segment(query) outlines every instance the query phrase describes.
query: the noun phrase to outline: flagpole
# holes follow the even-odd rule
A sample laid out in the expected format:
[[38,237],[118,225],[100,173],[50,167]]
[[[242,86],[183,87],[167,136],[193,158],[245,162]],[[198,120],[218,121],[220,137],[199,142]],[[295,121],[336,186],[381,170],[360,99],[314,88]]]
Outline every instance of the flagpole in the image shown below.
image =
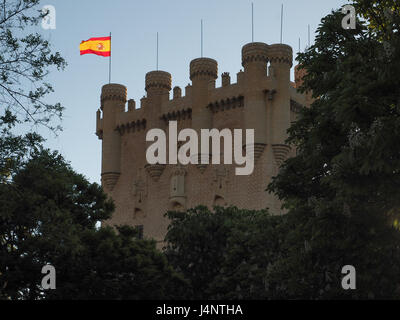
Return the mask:
[[252,11],[251,9],[252,13],[252,42],[254,42],[254,4],[253,2],[251,3]]
[[201,57],[203,57],[203,21],[201,18]]
[[283,41],[283,13],[284,7],[282,3],[281,10],[281,25],[280,40],[281,45]]
[[111,42],[111,31],[110,34],[110,51],[109,66],[109,85],[111,82],[111,65],[112,61],[111,56],[112,52],[111,47],[112,40]]
[[157,31],[156,48],[156,69],[158,72],[159,64],[159,36]]

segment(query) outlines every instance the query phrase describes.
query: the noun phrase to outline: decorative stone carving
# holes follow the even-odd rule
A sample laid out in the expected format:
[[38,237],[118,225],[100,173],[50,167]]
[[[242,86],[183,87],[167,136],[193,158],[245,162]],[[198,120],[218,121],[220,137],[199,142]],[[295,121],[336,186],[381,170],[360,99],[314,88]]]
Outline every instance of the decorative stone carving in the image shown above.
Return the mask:
[[[255,162],[260,158],[264,151],[266,146],[266,144],[258,143],[256,143],[252,145],[247,145],[247,152],[248,152],[254,156],[254,160]],[[244,148],[246,147],[245,145]]]
[[135,199],[135,201],[137,205],[141,205],[144,201],[147,196],[147,186],[145,180],[143,176],[142,170],[143,169],[139,168],[137,176],[133,183],[133,195]]
[[274,156],[277,164],[279,168],[287,158],[289,153],[290,153],[291,147],[287,145],[279,144],[274,144],[276,145],[272,145]]
[[171,208],[173,208],[173,210],[177,210],[176,208],[178,203],[184,209],[186,204],[185,183],[186,169],[183,165],[179,164],[173,168],[171,175],[170,194],[170,200]]
[[165,168],[165,165],[163,164],[147,164],[145,167],[145,168],[149,175],[153,180],[154,181],[158,181],[163,172]]
[[208,165],[209,164],[203,163],[208,159],[209,163],[210,161],[210,155],[208,154],[196,154],[198,155],[194,155],[194,157],[198,157],[198,163],[196,165],[197,169],[203,174],[206,169]]
[[120,174],[121,173],[104,173],[101,178],[103,182],[103,184],[106,188],[107,189],[111,191],[113,190],[119,178]]

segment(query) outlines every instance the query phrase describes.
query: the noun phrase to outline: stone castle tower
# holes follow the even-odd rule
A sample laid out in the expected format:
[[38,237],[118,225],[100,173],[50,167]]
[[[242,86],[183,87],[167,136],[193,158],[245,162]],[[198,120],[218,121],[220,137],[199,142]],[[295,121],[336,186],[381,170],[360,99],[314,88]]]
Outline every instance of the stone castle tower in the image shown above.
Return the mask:
[[[163,215],[168,210],[184,210],[201,204],[209,207],[234,205],[240,208],[257,209],[270,208],[272,213],[281,214],[281,205],[277,198],[265,191],[273,176],[277,174],[281,163],[295,152],[285,142],[289,126],[295,119],[300,106],[310,105],[310,97],[297,91],[302,74],[295,69],[295,83],[289,81],[293,58],[292,48],[284,44],[249,43],[242,48],[242,63],[244,70],[237,73],[237,83],[231,83],[230,73],[222,73],[222,87],[216,87],[218,72],[217,61],[207,58],[198,58],[190,62],[190,73],[191,85],[186,86],[184,97],[179,87],[174,88],[171,100],[171,74],[163,71],[154,71],[147,73],[145,81],[146,96],[141,99],[140,108],[136,108],[135,100],[129,100],[126,108],[127,88],[119,84],[108,84],[103,86],[101,96],[101,110],[97,111],[97,135],[102,141],[102,184],[105,190],[116,202],[116,210],[111,220],[105,223],[111,225],[126,224],[143,228],[143,235],[162,242],[169,222]],[[146,131],[157,127],[168,133],[168,121],[177,121],[178,129],[191,128],[197,131],[201,129],[255,129],[254,145],[249,149],[254,152],[255,164],[253,173],[248,176],[235,176],[234,165],[193,164],[177,165],[148,164],[146,160]]]

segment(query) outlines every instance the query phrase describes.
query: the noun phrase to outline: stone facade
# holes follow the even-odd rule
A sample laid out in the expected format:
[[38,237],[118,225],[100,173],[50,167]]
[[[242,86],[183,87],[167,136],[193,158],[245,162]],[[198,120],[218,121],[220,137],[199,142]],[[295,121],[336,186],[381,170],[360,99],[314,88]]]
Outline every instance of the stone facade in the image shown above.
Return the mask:
[[[140,108],[136,108],[135,100],[127,100],[127,88],[118,84],[108,84],[102,87],[101,108],[97,113],[97,135],[102,141],[102,184],[105,190],[116,202],[116,210],[111,220],[104,222],[110,225],[126,224],[143,227],[144,236],[163,241],[169,221],[163,216],[167,210],[184,210],[202,204],[210,207],[235,205],[240,208],[257,209],[269,208],[274,214],[281,214],[281,204],[274,195],[267,193],[265,189],[285,159],[296,151],[284,143],[290,123],[295,120],[299,107],[310,105],[310,96],[297,92],[302,74],[295,69],[295,82],[290,82],[290,72],[292,65],[292,47],[282,44],[268,45],[264,43],[249,43],[242,48],[242,63],[244,70],[237,73],[237,82],[232,84],[229,73],[222,73],[221,87],[216,87],[218,72],[217,61],[207,58],[194,59],[190,65],[190,78],[193,84],[186,86],[184,97],[179,86],[173,89],[172,100],[170,96],[172,79],[168,72],[154,71],[147,73],[145,81],[146,97],[141,99]],[[255,129],[255,144],[249,149],[254,152],[255,166],[253,174],[248,176],[235,176],[235,165],[179,165],[148,164],[146,160],[146,150],[149,144],[146,140],[146,131],[157,127],[168,133],[168,123],[173,120],[178,122],[178,129],[191,128],[197,131],[204,129]]]

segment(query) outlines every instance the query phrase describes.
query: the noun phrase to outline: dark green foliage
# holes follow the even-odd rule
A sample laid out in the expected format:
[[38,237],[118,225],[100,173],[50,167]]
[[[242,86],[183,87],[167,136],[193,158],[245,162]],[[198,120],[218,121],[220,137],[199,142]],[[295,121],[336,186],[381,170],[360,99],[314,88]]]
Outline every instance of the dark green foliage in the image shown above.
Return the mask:
[[286,232],[285,216],[271,216],[265,211],[240,210],[234,207],[226,208],[216,207],[213,212],[204,207],[198,207],[185,213],[173,212],[168,213],[171,223],[166,237],[167,243],[166,253],[169,260],[188,280],[190,284],[190,292],[188,296],[194,299],[262,299],[273,295],[274,289],[268,283],[267,276],[270,267],[280,254],[279,249],[280,244]]
[[[109,218],[114,208],[113,204],[106,196],[99,185],[90,183],[81,175],[75,173],[59,154],[40,151],[32,156],[15,174],[11,182],[0,184],[0,297],[16,299],[105,299],[136,299],[143,298],[154,299],[179,297],[180,293],[179,288],[185,284],[168,265],[166,258],[157,250],[154,241],[137,239],[137,231],[129,227],[119,227],[117,233],[111,228],[96,229],[96,221]],[[41,268],[46,264],[52,264],[57,270],[57,290],[41,291]]]
[[[312,91],[316,100],[309,109],[303,109],[299,120],[289,130],[290,135],[289,142],[298,147],[298,155],[286,162],[268,189],[278,194],[289,211],[288,217],[295,228],[285,242],[286,257],[276,262],[274,280],[282,285],[281,298],[399,298],[400,278],[400,241],[397,227],[400,204],[400,148],[398,142],[400,134],[400,46],[398,31],[389,35],[386,43],[382,39],[382,33],[373,28],[374,21],[368,20],[363,24],[358,20],[357,30],[345,30],[341,28],[342,13],[334,12],[322,20],[315,44],[298,58],[299,63],[308,71],[302,90]],[[354,265],[357,271],[357,290],[345,292],[340,285],[340,270],[346,264]],[[356,1],[357,8],[365,8],[366,1]],[[380,2],[380,14],[384,12],[385,2]]]
[[118,228],[118,234],[108,226],[97,231],[86,231],[82,234],[81,241],[82,251],[74,258],[60,261],[61,270],[57,279],[58,283],[57,290],[50,292],[48,298],[65,299],[170,299],[183,298],[182,291],[185,284],[183,280],[168,264],[165,256],[156,249],[155,242],[150,240],[140,240],[135,237],[135,229],[126,226]]

